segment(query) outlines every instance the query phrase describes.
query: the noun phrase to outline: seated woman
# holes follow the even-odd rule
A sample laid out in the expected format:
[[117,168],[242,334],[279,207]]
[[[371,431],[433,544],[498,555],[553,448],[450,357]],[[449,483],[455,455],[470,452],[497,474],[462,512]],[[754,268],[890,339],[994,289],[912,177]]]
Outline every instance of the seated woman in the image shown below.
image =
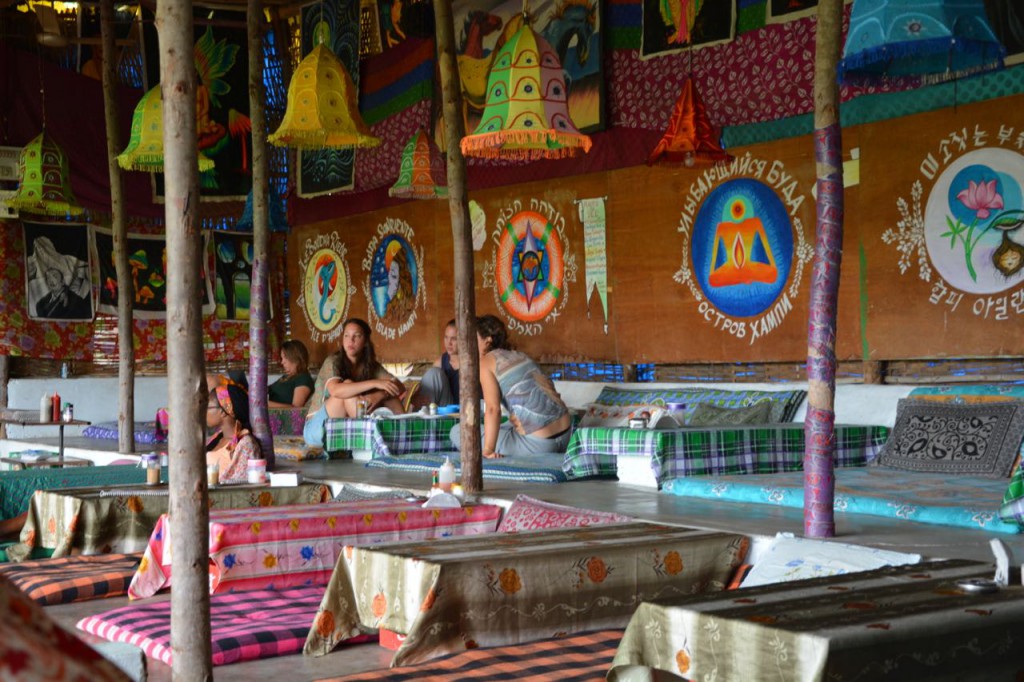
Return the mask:
[[268,387],[268,408],[299,408],[304,407],[312,393],[314,386],[314,381],[308,370],[308,351],[302,342],[297,340],[290,340],[282,344],[280,359],[285,374]]
[[456,322],[453,318],[447,324],[444,331],[443,344],[445,351],[429,370],[424,374],[413,400],[415,405],[420,406],[432,403],[439,405],[451,405],[459,402],[459,375],[458,342]]
[[207,409],[207,427],[218,429],[207,443],[206,450],[207,466],[219,465],[219,480],[221,484],[244,483],[247,479],[247,468],[249,459],[263,459],[260,444],[250,430],[248,400],[247,392],[238,384],[232,381],[215,387],[211,392]]
[[[552,382],[529,357],[510,348],[507,329],[500,319],[492,315],[477,318],[477,333],[480,358],[480,379],[485,406],[484,415],[482,453],[484,457],[491,458],[564,452],[569,439],[571,419],[568,409],[555,389]],[[451,432],[451,439],[456,449],[460,449],[460,426],[456,425]],[[501,425],[501,407],[504,403],[510,416],[507,423]]]
[[305,441],[309,446],[323,447],[325,434],[325,423],[328,418],[350,418],[370,414],[378,410],[386,410],[393,414],[400,414],[404,412],[400,397],[405,391],[404,385],[386,370],[377,359],[369,325],[361,319],[351,318],[343,323],[342,352],[334,355],[334,376],[326,381],[323,404],[307,414],[303,435]]

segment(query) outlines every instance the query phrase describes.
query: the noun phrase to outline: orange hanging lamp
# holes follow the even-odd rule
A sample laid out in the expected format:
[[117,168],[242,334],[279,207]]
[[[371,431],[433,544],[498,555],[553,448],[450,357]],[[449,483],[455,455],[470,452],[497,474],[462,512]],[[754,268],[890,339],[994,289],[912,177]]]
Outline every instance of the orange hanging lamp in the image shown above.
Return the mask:
[[708,118],[704,105],[697,91],[692,78],[687,78],[682,91],[675,104],[667,130],[648,158],[648,164],[653,164],[658,162],[681,163],[687,166],[706,165],[731,162],[733,157],[724,150],[718,140],[719,134]]

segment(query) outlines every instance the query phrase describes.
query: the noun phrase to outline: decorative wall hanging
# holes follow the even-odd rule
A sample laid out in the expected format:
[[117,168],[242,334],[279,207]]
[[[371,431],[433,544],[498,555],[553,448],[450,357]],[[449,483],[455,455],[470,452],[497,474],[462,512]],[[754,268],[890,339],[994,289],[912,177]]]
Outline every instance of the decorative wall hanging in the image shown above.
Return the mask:
[[536,159],[565,157],[588,152],[592,144],[590,138],[578,131],[569,116],[564,78],[557,54],[549,44],[535,33],[525,21],[521,28],[497,53],[488,78],[487,101],[480,123],[475,131],[461,140],[461,149],[465,155],[492,158]]
[[641,59],[669,54],[692,47],[705,47],[733,41],[736,23],[736,0],[643,0]]
[[688,167],[718,163],[727,163],[733,159],[719,144],[719,133],[711,124],[692,77],[685,81],[682,92],[676,102],[665,134],[648,158],[648,164],[659,162],[682,163]]
[[363,284],[364,294],[369,302],[368,319],[373,329],[385,339],[399,338],[408,332],[415,324],[419,309],[425,309],[425,284],[423,270],[424,256],[423,247],[415,248],[415,231],[405,222],[399,219],[389,218],[378,227],[376,233],[369,242],[363,264],[367,277]]
[[587,309],[587,317],[590,318],[590,301],[592,294],[596,289],[600,300],[604,317],[603,332],[608,334],[608,300],[606,230],[605,196],[579,200],[578,205],[580,220],[584,226],[585,270]]
[[898,83],[935,83],[1003,68],[1005,50],[996,38],[986,17],[984,1],[980,0],[857,0],[853,6],[843,57],[838,67],[840,81],[849,84],[869,84],[888,81]]
[[[129,142],[124,151],[116,157],[119,166],[125,170],[162,173],[164,164],[162,101],[161,86],[157,85],[143,95],[133,113]],[[200,151],[198,155],[198,168],[201,173],[211,170],[215,163]]]
[[[128,251],[131,271],[133,304],[133,317],[139,320],[162,320],[166,318],[167,283],[166,260],[166,239],[164,235],[150,235],[128,234],[126,247]],[[113,235],[109,229],[91,226],[94,258],[98,264],[99,278],[99,300],[97,308],[99,312],[116,316],[118,312],[118,302],[120,294],[114,259]],[[206,266],[200,263],[202,271],[202,315],[211,315],[214,311],[212,288]],[[205,241],[209,237],[204,233],[204,253],[206,253]]]
[[301,290],[295,302],[302,311],[309,328],[311,341],[316,344],[334,342],[341,336],[343,329],[341,324],[347,317],[352,298],[357,289],[352,285],[347,258],[347,247],[336,232],[314,235],[304,240],[299,258],[299,265],[301,276]]
[[214,283],[213,290],[216,318],[223,320],[250,320],[250,307],[252,283],[253,243],[251,234],[216,230],[212,232],[212,268]]
[[19,187],[12,197],[4,201],[8,206],[24,213],[54,216],[80,215],[85,211],[78,203],[70,187],[68,161],[62,149],[49,137],[45,130],[23,148],[19,157],[18,166]]
[[400,198],[425,199],[442,199],[448,196],[445,162],[438,147],[430,138],[424,129],[420,128],[407,143],[402,154],[398,179],[389,190],[389,196]]
[[[531,0],[528,4],[536,33],[556,50],[568,92],[568,108],[574,125],[582,132],[590,133],[605,129],[605,85],[603,3],[599,0]],[[456,51],[466,131],[477,129],[487,98],[488,76],[497,53],[521,27],[523,16],[523,0],[454,0],[452,4],[453,19],[459,35]]]
[[[287,232],[289,228],[286,212],[282,199],[271,184],[268,193],[268,226],[271,232]],[[253,191],[249,192],[242,214],[235,226],[238,231],[253,232]]]
[[88,231],[82,224],[48,224],[24,222],[26,309],[31,320],[87,321],[93,319],[93,299],[88,236]]

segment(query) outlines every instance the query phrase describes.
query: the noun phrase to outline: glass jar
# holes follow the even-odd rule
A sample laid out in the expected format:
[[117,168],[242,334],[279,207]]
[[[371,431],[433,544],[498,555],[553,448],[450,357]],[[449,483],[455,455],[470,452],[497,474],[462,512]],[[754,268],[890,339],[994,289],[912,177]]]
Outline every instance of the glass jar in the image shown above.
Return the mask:
[[160,456],[156,453],[151,453],[142,455],[140,465],[146,469],[146,481],[147,485],[156,485],[160,484]]

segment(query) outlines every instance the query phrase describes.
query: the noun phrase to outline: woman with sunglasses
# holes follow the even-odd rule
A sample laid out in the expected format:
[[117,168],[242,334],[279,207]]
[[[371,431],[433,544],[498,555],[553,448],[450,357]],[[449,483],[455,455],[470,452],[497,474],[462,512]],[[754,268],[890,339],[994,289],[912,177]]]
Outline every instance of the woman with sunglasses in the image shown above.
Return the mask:
[[263,458],[260,443],[251,432],[249,420],[248,395],[242,386],[230,380],[211,389],[207,412],[207,427],[218,429],[207,443],[206,450],[207,466],[218,465],[219,471],[219,480],[221,484],[244,483],[247,479],[248,460]]

